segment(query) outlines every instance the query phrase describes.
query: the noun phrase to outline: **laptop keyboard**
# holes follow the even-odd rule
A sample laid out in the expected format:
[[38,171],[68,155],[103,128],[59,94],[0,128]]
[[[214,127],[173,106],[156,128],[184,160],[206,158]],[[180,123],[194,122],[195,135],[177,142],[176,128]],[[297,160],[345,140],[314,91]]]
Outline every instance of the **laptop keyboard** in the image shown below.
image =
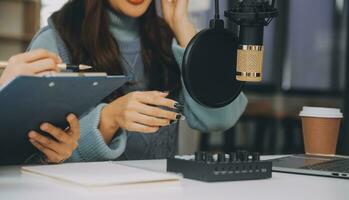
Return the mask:
[[321,171],[328,171],[344,173],[349,173],[349,159],[336,159],[330,161],[316,164],[307,166],[301,167],[301,169],[305,169]]

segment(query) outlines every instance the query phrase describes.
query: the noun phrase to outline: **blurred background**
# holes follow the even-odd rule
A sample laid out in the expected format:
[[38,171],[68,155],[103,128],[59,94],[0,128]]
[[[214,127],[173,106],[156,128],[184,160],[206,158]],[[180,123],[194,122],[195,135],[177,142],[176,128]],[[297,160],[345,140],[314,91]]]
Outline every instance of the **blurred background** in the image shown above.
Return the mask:
[[[181,123],[179,138],[179,154],[185,154],[192,153],[197,150],[218,151],[230,152],[239,149],[258,151],[264,154],[304,153],[301,124],[298,114],[303,106],[317,106],[341,108],[345,117],[342,124],[338,149],[338,154],[349,154],[349,107],[349,81],[349,70],[348,32],[349,22],[348,18],[349,0],[279,0],[277,4],[281,14],[265,29],[264,42],[265,50],[263,80],[262,84],[249,84],[245,86],[244,91],[249,100],[247,109],[237,125],[226,132],[208,133],[199,133],[189,128],[185,122]],[[47,19],[53,12],[61,7],[68,0],[0,0],[0,60],[6,60],[12,55],[25,51],[32,38],[39,29],[47,24]],[[190,15],[198,30],[207,28],[209,20],[213,17],[213,0],[190,0]],[[221,16],[225,10],[229,8],[232,1],[228,0],[220,0]],[[226,26],[235,31],[237,27],[226,21]]]

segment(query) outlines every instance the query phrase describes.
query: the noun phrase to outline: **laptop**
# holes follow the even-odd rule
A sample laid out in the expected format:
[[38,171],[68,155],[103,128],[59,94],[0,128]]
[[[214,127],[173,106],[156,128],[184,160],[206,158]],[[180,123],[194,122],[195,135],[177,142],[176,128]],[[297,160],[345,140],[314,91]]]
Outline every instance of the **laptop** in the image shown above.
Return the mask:
[[276,159],[272,159],[273,165],[272,169],[276,172],[294,173],[296,174],[311,175],[331,177],[349,179],[349,157],[345,156],[327,156],[309,155],[305,155],[301,154],[299,155],[293,155]]

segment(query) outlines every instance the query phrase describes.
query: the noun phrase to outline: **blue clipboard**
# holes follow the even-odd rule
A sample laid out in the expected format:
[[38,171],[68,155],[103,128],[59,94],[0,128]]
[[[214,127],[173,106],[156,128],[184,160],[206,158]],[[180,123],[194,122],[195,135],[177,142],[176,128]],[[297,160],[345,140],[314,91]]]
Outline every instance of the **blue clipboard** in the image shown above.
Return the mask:
[[85,113],[92,109],[106,97],[124,84],[128,79],[124,76],[107,76],[85,77],[34,77],[22,76],[15,79],[0,91],[0,164],[20,164],[37,151],[28,140],[28,132],[31,130],[39,131],[40,124],[44,122],[48,122],[60,128],[65,129],[68,125],[65,119],[69,113],[73,113],[80,117]]

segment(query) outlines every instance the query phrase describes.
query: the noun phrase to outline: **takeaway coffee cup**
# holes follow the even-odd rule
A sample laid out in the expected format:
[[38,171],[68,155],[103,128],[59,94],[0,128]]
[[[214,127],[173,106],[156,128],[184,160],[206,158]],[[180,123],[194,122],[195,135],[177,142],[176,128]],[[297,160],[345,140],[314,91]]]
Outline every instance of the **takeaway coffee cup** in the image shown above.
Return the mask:
[[311,107],[303,107],[303,109],[299,114],[302,120],[302,125],[304,142],[305,152],[306,154],[323,155],[335,155],[341,119],[343,118],[343,114],[341,113],[340,109],[331,108]]

